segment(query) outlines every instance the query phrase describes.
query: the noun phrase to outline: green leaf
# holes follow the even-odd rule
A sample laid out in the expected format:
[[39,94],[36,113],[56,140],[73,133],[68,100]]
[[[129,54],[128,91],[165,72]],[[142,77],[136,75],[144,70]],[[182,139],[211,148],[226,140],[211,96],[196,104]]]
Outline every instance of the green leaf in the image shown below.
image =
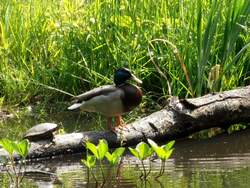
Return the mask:
[[112,161],[113,155],[111,155],[108,151],[105,156],[108,160],[110,163]]
[[148,144],[144,142],[140,142],[136,147],[136,151],[137,150],[139,154],[139,158],[140,160],[144,160],[148,157],[152,155],[153,151]]
[[175,142],[174,140],[169,142],[165,145],[164,150],[166,150],[166,151],[171,149],[173,146]]
[[162,147],[158,147],[155,151],[155,152],[160,159],[163,160],[164,160],[165,156],[165,152],[166,153],[164,149],[163,150],[163,145]]
[[0,144],[3,148],[3,149],[7,151],[10,156],[12,156],[14,152],[15,147],[15,143],[12,141],[6,138],[5,138],[1,140],[0,139]]
[[156,143],[152,140],[151,139],[147,139],[148,142],[151,146],[155,152],[156,152],[156,150],[160,147],[156,144],[158,143]]
[[131,154],[135,156],[137,158],[141,160],[139,157],[139,153],[136,149],[129,147],[128,149],[130,150]]
[[111,165],[113,165],[117,164],[120,158],[124,152],[125,150],[125,148],[121,147],[116,149],[115,150],[111,155],[108,151],[106,154],[106,157],[109,161]]
[[108,152],[105,154],[105,156],[108,160],[111,165],[113,165],[117,164],[120,158],[124,152],[125,150],[125,148],[121,147],[116,149],[115,150],[112,154]]
[[107,141],[103,139],[102,139],[98,141],[100,142],[99,143],[97,147],[98,155],[99,159],[98,157],[99,160],[104,160],[102,159],[106,156],[105,155],[108,151],[109,150],[108,147]]
[[171,155],[174,149],[172,149],[166,152],[165,153],[164,160],[170,159],[169,158]]
[[86,149],[90,150],[94,155],[95,157],[99,159],[99,157],[98,153],[97,148],[94,144],[90,142],[86,142]]
[[151,147],[148,151],[147,156],[148,157],[153,156],[151,155],[155,152],[154,151]]
[[16,144],[15,149],[16,152],[20,155],[21,155],[22,158],[26,158],[28,154],[30,145],[27,139],[25,139]]
[[89,164],[88,164],[87,160],[83,159],[81,159],[81,161],[85,166],[89,168]]
[[115,151],[111,154],[116,156],[118,157],[121,157],[123,154],[125,150],[125,148],[123,147],[122,147],[115,149]]
[[117,164],[119,160],[119,157],[116,156],[112,158],[111,165],[113,166]]
[[95,156],[91,155],[88,155],[87,160],[89,163],[90,168],[94,167],[96,163],[96,159]]
[[86,160],[82,159],[81,161],[88,169],[89,167],[89,169],[94,167],[96,163],[96,157],[93,155],[87,155],[87,156]]
[[148,141],[151,146],[159,158],[162,159],[164,158],[165,152],[163,148],[157,145],[158,144],[153,141],[154,140],[148,139]]
[[157,155],[161,160],[167,160],[170,156],[172,154],[173,150],[172,148],[175,142],[176,141],[171,141],[165,145],[161,146],[158,146],[153,140],[149,139],[148,140],[148,141],[151,146]]

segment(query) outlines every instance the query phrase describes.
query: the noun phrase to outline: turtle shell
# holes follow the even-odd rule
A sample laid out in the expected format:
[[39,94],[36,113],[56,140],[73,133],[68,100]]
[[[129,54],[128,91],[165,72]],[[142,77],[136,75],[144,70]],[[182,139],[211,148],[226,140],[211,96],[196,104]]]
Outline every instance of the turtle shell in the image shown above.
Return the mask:
[[53,123],[42,123],[37,125],[36,125],[28,130],[24,136],[24,139],[27,139],[31,141],[45,140],[49,139],[53,140],[53,132],[57,130],[60,127],[57,124]]

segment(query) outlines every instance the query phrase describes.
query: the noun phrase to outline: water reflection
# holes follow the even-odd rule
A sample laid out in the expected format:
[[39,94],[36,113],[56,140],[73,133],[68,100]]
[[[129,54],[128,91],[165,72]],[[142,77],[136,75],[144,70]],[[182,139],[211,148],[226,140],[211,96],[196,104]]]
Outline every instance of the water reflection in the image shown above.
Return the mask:
[[[220,136],[215,138],[204,140],[188,140],[178,141],[175,146],[175,151],[171,158],[166,164],[166,173],[156,181],[153,177],[158,174],[160,166],[160,159],[147,160],[145,163],[148,168],[150,162],[152,166],[152,172],[148,181],[141,181],[139,177],[141,172],[140,162],[128,153],[123,158],[120,168],[112,168],[106,163],[104,167],[105,183],[103,179],[99,167],[94,168],[93,171],[97,178],[97,182],[88,173],[87,169],[79,163],[82,155],[66,156],[62,156],[59,158],[28,164],[25,175],[24,182],[25,187],[86,187],[90,188],[99,187],[118,187],[122,188],[133,187],[151,187],[155,188],[170,187],[220,187],[235,187],[244,188],[250,186],[250,145],[249,140],[250,134],[250,130],[227,136]],[[1,174],[0,186],[5,188],[8,183],[6,179],[7,174]]]
[[[111,168],[108,163],[104,166],[105,176],[105,183],[103,183],[103,178],[99,167],[92,169],[97,179],[97,183],[93,177],[89,175],[87,169],[79,163],[83,155],[65,156],[61,156],[57,158],[28,164],[21,187],[86,187],[90,188],[99,187],[117,187],[121,188],[142,187],[151,187],[155,188],[170,187],[180,188],[191,187],[200,188],[209,187],[235,187],[242,188],[249,187],[250,183],[250,130],[230,135],[220,136],[214,138],[203,140],[191,140],[187,139],[176,142],[175,146],[175,150],[170,160],[166,161],[166,170],[163,176],[156,180],[154,177],[159,173],[160,165],[160,160],[155,158],[151,161],[145,161],[147,168],[151,162],[152,170],[148,181],[141,181],[139,177],[141,173],[141,169],[140,162],[128,153],[124,156],[119,168]],[[47,121],[50,122],[62,123],[66,132],[74,132],[88,130],[102,130],[103,127],[96,125],[101,123],[102,119],[98,119],[97,124],[95,120],[97,116],[84,116],[77,113],[69,113],[63,112],[58,115],[50,116],[45,119],[29,118],[4,122],[0,122],[0,137],[21,138],[21,135],[30,127],[38,123]],[[7,174],[2,167],[0,170],[0,187],[10,187],[10,181]]]

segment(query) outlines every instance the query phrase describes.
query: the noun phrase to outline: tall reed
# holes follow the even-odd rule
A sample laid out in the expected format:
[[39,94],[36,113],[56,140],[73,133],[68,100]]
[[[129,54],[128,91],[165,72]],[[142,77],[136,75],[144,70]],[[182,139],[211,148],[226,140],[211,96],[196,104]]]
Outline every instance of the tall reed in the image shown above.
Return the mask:
[[93,87],[112,82],[112,75],[116,67],[126,66],[132,69],[144,81],[143,88],[147,96],[152,95],[156,98],[163,96],[176,95],[181,97],[202,95],[210,91],[207,83],[208,75],[214,65],[220,64],[220,74],[218,91],[249,83],[249,43],[250,39],[249,26],[250,0],[216,0],[206,1],[198,0],[169,1],[159,0],[151,1],[123,0],[119,1],[113,0],[46,0],[42,1],[32,0],[27,1],[15,0],[1,0],[0,5],[0,93],[6,103],[16,104],[27,103],[43,99],[50,100],[64,100],[70,95],[79,93]]

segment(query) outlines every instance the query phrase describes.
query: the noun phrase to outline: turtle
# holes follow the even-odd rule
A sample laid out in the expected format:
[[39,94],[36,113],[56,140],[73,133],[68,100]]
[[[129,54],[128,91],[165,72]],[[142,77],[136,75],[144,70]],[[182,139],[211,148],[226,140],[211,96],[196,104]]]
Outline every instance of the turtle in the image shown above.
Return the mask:
[[61,127],[57,124],[53,123],[41,123],[39,124],[38,124],[29,129],[25,134],[23,138],[26,139],[28,139],[29,141],[33,141],[50,140],[52,143],[53,141],[54,135],[53,133]]

